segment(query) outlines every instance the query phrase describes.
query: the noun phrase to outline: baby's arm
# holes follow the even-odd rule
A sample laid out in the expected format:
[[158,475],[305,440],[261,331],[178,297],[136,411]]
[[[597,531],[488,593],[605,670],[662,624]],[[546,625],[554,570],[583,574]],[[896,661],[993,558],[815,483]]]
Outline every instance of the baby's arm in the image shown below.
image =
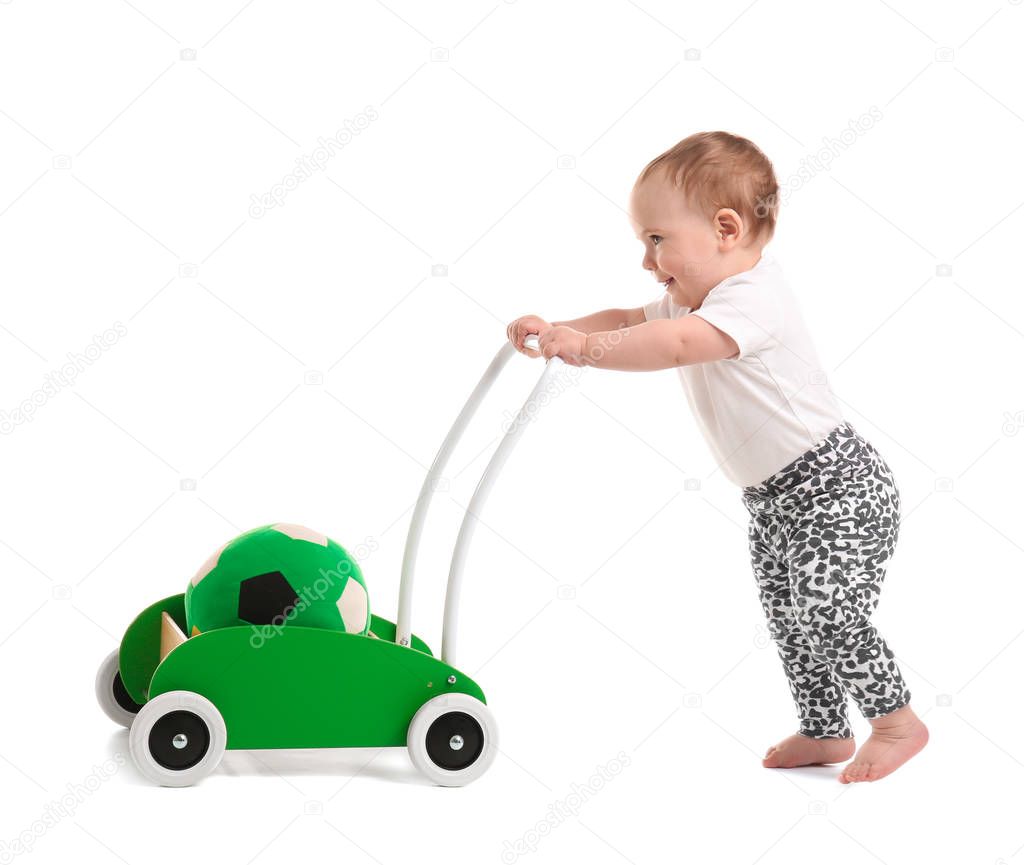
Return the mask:
[[606,331],[613,331],[644,322],[645,314],[642,307],[634,309],[607,309],[570,321],[549,323],[540,317],[532,315],[522,316],[509,324],[507,330],[509,340],[517,350],[531,357],[540,357],[539,352],[525,345],[525,340],[532,334],[537,334],[557,326],[566,326],[581,334]]
[[608,331],[597,331],[587,334],[568,326],[553,326],[540,334],[540,349],[544,357],[559,356],[568,363],[622,371],[651,371],[738,357],[739,349],[733,338],[697,315],[689,314],[678,319],[656,319],[648,322],[645,315],[642,323]]
[[605,331],[612,331],[640,324],[646,320],[644,311],[642,307],[633,309],[606,309],[574,320],[551,322],[552,326],[564,325],[586,334]]
[[[678,319],[657,319],[614,333],[595,333],[586,338],[583,354],[594,366],[607,369],[633,371],[647,371],[715,361],[735,357],[739,352],[736,342],[727,334],[696,315],[687,315]],[[614,337],[622,337],[616,345]],[[603,346],[603,353],[596,350]]]

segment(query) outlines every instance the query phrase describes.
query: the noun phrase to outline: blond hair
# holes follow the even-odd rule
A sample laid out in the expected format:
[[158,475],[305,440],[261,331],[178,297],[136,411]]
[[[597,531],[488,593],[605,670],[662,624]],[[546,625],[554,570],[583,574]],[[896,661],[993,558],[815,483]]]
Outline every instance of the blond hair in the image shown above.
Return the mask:
[[748,228],[752,239],[767,242],[774,234],[778,208],[778,185],[772,164],[762,151],[748,139],[721,131],[692,134],[654,159],[645,167],[636,181],[638,185],[661,168],[687,199],[711,218],[720,208],[731,208],[739,214]]

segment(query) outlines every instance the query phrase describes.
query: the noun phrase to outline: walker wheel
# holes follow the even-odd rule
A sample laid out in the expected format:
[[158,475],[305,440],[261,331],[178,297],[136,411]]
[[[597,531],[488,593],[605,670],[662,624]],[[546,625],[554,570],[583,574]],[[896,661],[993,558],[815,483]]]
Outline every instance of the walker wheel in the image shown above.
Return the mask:
[[219,763],[226,747],[227,731],[221,714],[207,698],[189,691],[172,691],[158,695],[143,706],[129,732],[129,748],[139,770],[148,779],[163,786],[181,787],[193,784],[210,774]]
[[141,707],[128,694],[121,677],[119,667],[119,649],[115,649],[101,663],[95,681],[95,692],[101,708],[110,719],[121,726],[130,727]]
[[493,761],[497,751],[497,727],[492,714],[486,705],[479,700],[466,694],[455,693],[433,697],[419,708],[410,724],[407,742],[410,757],[416,768],[430,780],[442,786],[461,786],[469,783],[483,774]]

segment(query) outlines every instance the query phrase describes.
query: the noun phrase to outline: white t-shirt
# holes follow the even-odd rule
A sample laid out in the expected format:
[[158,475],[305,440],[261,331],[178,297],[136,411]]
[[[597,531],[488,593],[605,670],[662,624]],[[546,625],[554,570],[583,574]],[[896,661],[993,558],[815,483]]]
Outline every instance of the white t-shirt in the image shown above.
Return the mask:
[[696,311],[676,304],[667,292],[643,307],[647,320],[697,315],[731,336],[739,346],[739,354],[730,359],[677,367],[677,371],[701,431],[723,473],[738,486],[755,486],[812,448],[843,420],[796,302],[776,260],[764,252],[753,269],[730,276],[712,288]]

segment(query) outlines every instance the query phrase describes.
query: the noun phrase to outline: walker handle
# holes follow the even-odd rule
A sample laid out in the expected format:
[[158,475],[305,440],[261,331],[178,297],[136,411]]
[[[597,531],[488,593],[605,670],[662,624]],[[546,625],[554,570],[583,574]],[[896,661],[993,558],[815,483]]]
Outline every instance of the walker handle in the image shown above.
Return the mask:
[[[411,645],[411,613],[413,589],[419,545],[428,509],[451,454],[483,399],[511,357],[517,353],[513,344],[506,340],[493,359],[459,414],[436,455],[421,488],[407,534],[402,566],[395,643],[406,646]],[[454,578],[449,573],[449,586],[446,594],[443,642],[451,645],[454,654],[454,624],[456,620],[463,559],[474,521],[464,519],[456,545],[457,556],[453,556]],[[471,506],[478,508],[482,505],[490,486],[518,436],[514,431],[518,428],[520,432],[530,417],[524,417],[525,405],[511,431],[503,438],[478,484]],[[531,397],[535,397],[563,362],[556,356],[549,359]],[[528,339],[537,340],[537,334],[530,334]]]
[[524,432],[526,427],[545,403],[539,398],[548,388],[551,381],[560,371],[565,362],[556,355],[549,358],[540,377],[529,396],[506,431],[485,468],[467,507],[458,534],[453,552],[445,598],[441,653],[441,660],[450,666],[456,666],[456,643],[460,595],[470,542],[487,498],[510,453]]

